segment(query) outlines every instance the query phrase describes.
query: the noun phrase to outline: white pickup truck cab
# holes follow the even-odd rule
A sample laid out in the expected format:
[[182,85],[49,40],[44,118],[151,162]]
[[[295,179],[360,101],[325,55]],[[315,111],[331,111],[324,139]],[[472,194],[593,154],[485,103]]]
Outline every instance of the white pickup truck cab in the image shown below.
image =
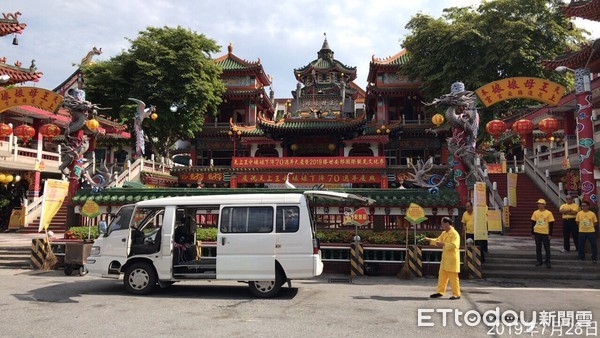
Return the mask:
[[[308,199],[317,198],[358,201],[364,204],[373,203],[370,199],[350,194],[324,191],[308,191],[301,193],[259,194],[241,194],[163,198],[144,201],[121,207],[108,226],[104,224],[99,225],[101,235],[95,242],[85,265],[91,275],[117,279],[123,274],[125,289],[135,294],[147,294],[158,286],[166,287],[177,281],[207,279],[244,281],[248,283],[251,292],[258,297],[274,297],[283,284],[294,279],[306,279],[321,275],[323,268],[319,244],[315,234],[315,226]],[[200,247],[195,237],[197,215],[218,214],[218,227],[216,249],[216,257],[200,257]]]

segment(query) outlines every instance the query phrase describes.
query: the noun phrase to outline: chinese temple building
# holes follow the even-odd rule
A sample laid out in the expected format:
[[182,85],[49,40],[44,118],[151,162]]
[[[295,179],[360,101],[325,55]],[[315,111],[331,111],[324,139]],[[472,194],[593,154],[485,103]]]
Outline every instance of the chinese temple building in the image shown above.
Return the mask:
[[[425,131],[434,126],[429,116],[422,111],[419,84],[397,77],[398,70],[406,56],[405,50],[387,59],[373,58],[369,72],[369,85],[366,92],[353,82],[356,78],[356,67],[348,66],[337,60],[326,36],[316,59],[303,66],[293,70],[298,85],[291,98],[274,100],[272,90],[268,95],[264,88],[272,85],[259,60],[254,62],[245,60],[235,55],[231,43],[228,48],[228,53],[215,59],[223,68],[222,78],[227,88],[218,117],[207,117],[203,131],[180,152],[190,154],[190,165],[173,167],[171,173],[179,177],[180,187],[232,189],[231,194],[265,187],[274,192],[280,189],[351,189],[380,200],[378,206],[371,209],[371,217],[383,217],[379,223],[389,226],[411,201],[410,194],[419,200],[426,208],[428,215],[453,215],[458,204],[458,196],[454,190],[447,189],[436,198],[425,189],[398,190],[401,180],[409,182],[416,169],[408,164],[433,158],[430,175],[432,183],[440,179],[447,168],[443,163],[447,160],[444,132],[435,137]],[[341,223],[338,218],[343,217],[343,208],[331,208],[319,210],[324,216],[323,223]],[[203,194],[197,190],[184,194]],[[166,193],[158,190],[157,195]]]

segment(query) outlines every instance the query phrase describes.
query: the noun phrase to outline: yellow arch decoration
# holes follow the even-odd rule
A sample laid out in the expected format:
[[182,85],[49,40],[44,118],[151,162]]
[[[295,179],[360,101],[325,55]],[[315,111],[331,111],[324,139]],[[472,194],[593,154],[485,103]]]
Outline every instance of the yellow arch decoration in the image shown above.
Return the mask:
[[526,98],[546,103],[552,105],[556,105],[564,95],[566,88],[559,84],[545,79],[532,77],[513,77],[491,82],[479,88],[475,91],[481,102],[487,107],[499,102],[516,98]]
[[63,98],[61,95],[46,89],[34,87],[14,87],[12,88],[8,88],[0,91],[0,113],[12,108],[20,106],[33,106],[49,112],[55,112],[59,107],[62,102]]

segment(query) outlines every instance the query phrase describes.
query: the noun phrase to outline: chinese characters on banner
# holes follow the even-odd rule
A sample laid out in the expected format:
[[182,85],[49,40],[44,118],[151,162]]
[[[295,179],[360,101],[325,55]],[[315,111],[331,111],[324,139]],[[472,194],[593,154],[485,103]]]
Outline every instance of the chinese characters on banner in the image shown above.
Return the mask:
[[474,190],[474,224],[474,240],[488,240],[487,218],[487,214],[488,210],[487,205],[486,186],[484,182],[476,182]]
[[255,158],[250,157],[246,158],[233,157],[232,161],[232,168],[271,168],[275,167],[282,168],[304,168],[308,169],[321,168],[385,168],[385,157],[380,156],[378,157],[310,157],[272,158],[267,157]]
[[508,173],[507,176],[508,192],[509,206],[512,207],[517,207],[517,190],[516,192],[517,184],[517,177],[518,177],[516,173]]
[[51,221],[61,207],[65,198],[68,193],[69,181],[64,181],[52,179],[48,179],[45,183],[41,214],[40,219],[38,232],[48,229]]
[[45,89],[33,87],[14,87],[12,88],[5,89],[0,92],[0,112],[16,106],[33,106],[50,112],[54,112],[62,102],[63,97],[51,91]]
[[179,181],[185,183],[208,182],[220,182],[224,180],[224,173],[204,173],[188,172],[184,172],[179,175]]
[[489,83],[475,90],[475,92],[483,104],[488,107],[498,102],[515,98],[526,98],[546,103],[552,105],[556,105],[565,93],[566,88],[560,84],[544,79],[532,77],[514,77],[500,80]]
[[[290,183],[308,184],[323,183],[327,184],[344,183],[380,183],[382,178],[382,174],[376,173],[321,173],[317,174],[307,173],[290,174]],[[287,173],[270,173],[237,173],[237,183],[279,183],[283,184],[286,180]],[[205,182],[224,182],[225,178],[223,173],[200,173],[184,172],[179,174],[179,178],[180,182],[188,183]]]
[[[322,174],[311,174],[306,173],[302,174],[294,174],[290,175],[290,182],[293,183],[356,183],[377,183],[381,182],[381,174],[370,173],[358,174],[345,173],[337,174],[324,173]],[[287,174],[281,173],[275,173],[271,174],[267,173],[263,174],[249,173],[238,173],[237,178],[239,183],[284,183],[286,179]]]

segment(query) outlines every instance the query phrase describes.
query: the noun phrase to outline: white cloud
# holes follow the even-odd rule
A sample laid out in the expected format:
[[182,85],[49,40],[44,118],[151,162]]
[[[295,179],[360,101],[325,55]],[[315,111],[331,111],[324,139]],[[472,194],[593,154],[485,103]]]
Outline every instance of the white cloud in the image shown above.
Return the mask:
[[[377,0],[366,1],[352,0],[276,0],[247,1],[235,0],[172,1],[164,0],[129,0],[125,1],[107,0],[56,0],[52,1],[31,0],[3,3],[0,10],[5,13],[22,12],[21,21],[29,25],[19,38],[20,46],[12,46],[10,36],[0,40],[0,47],[9,64],[19,59],[27,67],[34,58],[38,68],[44,75],[38,86],[52,89],[66,79],[76,69],[70,64],[79,62],[94,45],[103,49],[103,54],[95,57],[96,60],[109,59],[130,46],[125,37],[133,39],[148,26],[184,26],[215,40],[222,48],[221,54],[226,52],[227,45],[232,41],[237,56],[250,60],[260,59],[265,71],[275,77],[274,87],[277,97],[289,97],[296,84],[292,69],[302,67],[316,58],[326,31],[329,44],[338,60],[349,66],[356,66],[358,74],[357,84],[365,88],[370,56],[387,57],[400,51],[400,42],[406,33],[404,27],[412,16],[421,11],[437,18],[446,7],[479,5],[480,0],[423,0],[401,1]],[[575,23],[593,31],[592,36],[600,36],[599,23],[579,20]]]

